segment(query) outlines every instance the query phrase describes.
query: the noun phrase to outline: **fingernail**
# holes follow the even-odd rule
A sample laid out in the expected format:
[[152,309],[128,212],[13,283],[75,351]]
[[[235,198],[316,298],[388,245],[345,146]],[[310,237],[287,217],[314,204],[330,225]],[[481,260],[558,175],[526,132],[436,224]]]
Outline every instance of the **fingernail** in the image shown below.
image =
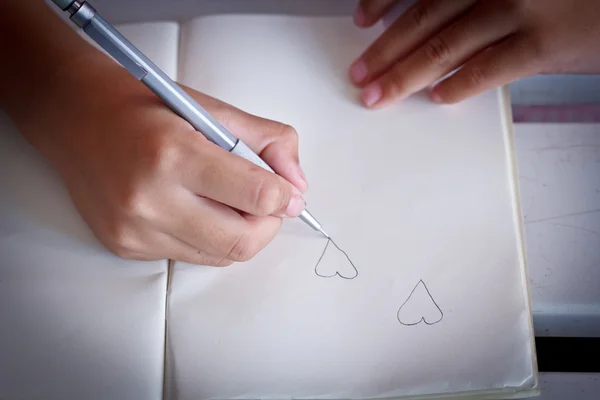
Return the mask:
[[354,14],[354,23],[359,26],[364,26],[366,22],[366,16],[361,6],[359,4]]
[[294,195],[291,199],[286,210],[285,215],[285,216],[290,218],[294,218],[300,215],[305,208],[306,207],[305,202],[303,199],[300,195]]
[[362,93],[361,96],[363,102],[366,106],[370,107],[374,105],[381,99],[382,95],[382,90],[381,85],[375,82],[365,88]]
[[430,94],[430,98],[436,103],[442,103],[442,98],[438,91],[437,91],[435,87],[431,90]]
[[352,80],[355,84],[357,84],[361,82],[367,77],[368,73],[367,66],[365,62],[361,60],[357,60],[351,65],[350,70],[350,76]]

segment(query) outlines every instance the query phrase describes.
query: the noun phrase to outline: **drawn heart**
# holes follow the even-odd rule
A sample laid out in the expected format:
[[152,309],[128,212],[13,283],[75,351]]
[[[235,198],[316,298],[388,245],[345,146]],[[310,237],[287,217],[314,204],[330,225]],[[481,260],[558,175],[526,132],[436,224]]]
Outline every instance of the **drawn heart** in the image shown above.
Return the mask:
[[409,326],[413,326],[423,322],[427,325],[433,325],[439,322],[443,319],[443,313],[433,298],[423,280],[420,280],[410,294],[408,298],[399,309],[397,315],[398,320],[402,325]]
[[[315,267],[315,271],[316,275],[325,278],[335,277],[336,275],[344,279],[355,279],[358,275],[358,271],[346,253],[338,247],[334,240],[328,239],[324,249]],[[331,242],[334,246],[329,246]]]

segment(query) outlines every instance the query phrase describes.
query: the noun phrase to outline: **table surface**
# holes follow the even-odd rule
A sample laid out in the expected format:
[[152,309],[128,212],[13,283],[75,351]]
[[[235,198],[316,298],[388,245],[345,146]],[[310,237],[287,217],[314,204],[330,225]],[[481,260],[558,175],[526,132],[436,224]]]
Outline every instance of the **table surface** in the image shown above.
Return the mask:
[[516,153],[522,211],[524,223],[526,248],[536,336],[600,336],[600,124],[515,124]]
[[600,391],[600,374],[594,373],[540,373],[540,388],[541,392],[540,396],[533,398],[537,400],[598,400]]

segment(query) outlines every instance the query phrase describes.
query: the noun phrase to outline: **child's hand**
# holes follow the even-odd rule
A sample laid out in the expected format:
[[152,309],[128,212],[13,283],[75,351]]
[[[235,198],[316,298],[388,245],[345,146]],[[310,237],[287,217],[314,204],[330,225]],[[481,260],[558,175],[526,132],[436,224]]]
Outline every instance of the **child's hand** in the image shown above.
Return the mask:
[[280,227],[282,217],[297,217],[305,207],[301,192],[307,187],[299,165],[296,133],[292,128],[276,122],[257,118],[193,90],[188,91],[202,105],[265,160],[279,175],[267,171],[213,144],[172,111],[147,88],[112,60],[85,42],[47,7],[43,0],[4,1],[0,6],[0,52],[4,57],[0,63],[0,104],[25,137],[57,167],[79,212],[99,239],[111,250],[122,257],[147,260],[168,258],[198,264],[221,266],[250,259],[270,242]]
[[[423,89],[462,65],[460,70],[434,87],[431,96],[434,101],[442,103],[454,103],[492,88],[529,76],[541,73],[600,73],[600,1],[594,0],[419,0],[392,25],[350,68],[351,79],[364,89],[361,96],[364,104],[370,107],[382,107]],[[363,27],[373,26],[397,0],[361,0],[355,15],[356,24]]]
[[102,242],[111,250],[122,257],[146,260],[168,258],[198,264],[221,266],[250,259],[271,241],[278,231],[282,217],[296,217],[305,207],[300,193],[307,188],[298,162],[297,137],[294,129],[279,123],[257,118],[193,90],[187,91],[229,129],[262,156],[284,179],[214,145],[168,108],[143,85],[110,59],[98,53],[63,68],[38,103],[28,122],[21,124],[21,130],[58,168],[81,215]]

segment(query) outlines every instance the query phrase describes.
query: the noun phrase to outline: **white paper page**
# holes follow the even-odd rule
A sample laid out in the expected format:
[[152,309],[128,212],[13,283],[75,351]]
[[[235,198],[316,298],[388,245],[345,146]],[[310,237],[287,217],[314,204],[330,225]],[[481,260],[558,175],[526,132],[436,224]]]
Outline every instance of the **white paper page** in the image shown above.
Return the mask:
[[[125,261],[107,251],[97,240],[76,211],[57,173],[34,148],[27,143],[0,109],[0,399],[162,399],[164,356],[165,304],[168,261],[146,262]],[[159,24],[154,31],[151,25],[128,26],[122,31],[144,51],[153,55],[156,62],[171,73],[175,73],[177,37]]]
[[315,268],[327,242],[298,220],[287,222],[278,237],[252,261],[223,269],[176,264],[168,304],[167,391],[170,399],[378,398],[507,388],[509,390],[530,388],[537,384],[510,162],[503,128],[500,91],[493,91],[455,106],[438,107],[418,95],[385,110],[367,111],[356,102],[357,92],[347,82],[347,67],[380,32],[380,28],[364,32],[354,27],[348,18],[228,16],[199,19],[182,27],[180,78],[184,83],[250,112],[294,125],[300,136],[300,158],[309,182],[308,207],[340,247],[347,253],[359,274],[353,279],[321,278],[338,272],[347,278],[357,275],[344,256],[330,244],[319,268]]
[[137,47],[172,79],[176,80],[179,60],[179,25],[177,22],[165,21],[153,22],[137,23],[118,25],[117,29]]
[[[158,22],[151,22],[124,24],[116,26],[117,30],[137,47],[164,72],[172,79],[177,80],[179,40],[179,26],[178,22],[164,21]],[[108,54],[101,48],[83,31],[73,25],[72,27],[87,41],[106,54]]]

